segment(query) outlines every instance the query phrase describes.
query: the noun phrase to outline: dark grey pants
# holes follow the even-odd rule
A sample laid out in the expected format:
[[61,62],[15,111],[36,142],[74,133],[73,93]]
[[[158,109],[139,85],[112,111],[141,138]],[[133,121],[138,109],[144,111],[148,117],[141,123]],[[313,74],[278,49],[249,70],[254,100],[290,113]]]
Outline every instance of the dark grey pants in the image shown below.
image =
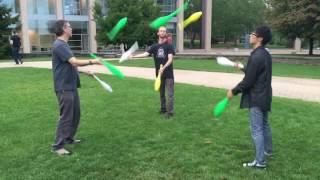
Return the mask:
[[[174,109],[174,79],[173,79],[163,78],[165,79],[161,79],[160,94],[160,99],[161,111],[171,113],[173,113]],[[168,103],[166,104],[166,91],[167,89],[168,99]]]
[[63,148],[65,143],[70,142],[72,142],[77,130],[79,124],[80,118],[80,102],[78,92],[77,90],[73,91],[64,91],[58,92],[56,93],[60,109],[60,115],[56,130],[56,134],[55,143],[53,146],[54,151],[55,150]]

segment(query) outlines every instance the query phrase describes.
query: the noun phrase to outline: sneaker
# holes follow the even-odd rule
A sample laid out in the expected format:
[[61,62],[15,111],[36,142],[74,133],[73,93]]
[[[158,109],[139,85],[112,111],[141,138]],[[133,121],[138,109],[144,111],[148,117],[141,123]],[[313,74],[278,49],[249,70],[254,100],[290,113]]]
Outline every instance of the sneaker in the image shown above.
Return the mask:
[[81,143],[81,140],[79,139],[70,139],[72,140],[68,140],[67,139],[66,144],[77,144]]
[[266,168],[266,164],[260,164],[255,161],[257,160],[252,161],[254,162],[244,163],[243,162],[243,167],[244,167],[247,168],[245,167],[256,168],[262,169]]
[[269,157],[272,156],[272,153],[267,153],[269,152],[264,151],[264,155]]
[[60,156],[71,155],[71,152],[63,148],[56,150],[53,151],[56,153]]

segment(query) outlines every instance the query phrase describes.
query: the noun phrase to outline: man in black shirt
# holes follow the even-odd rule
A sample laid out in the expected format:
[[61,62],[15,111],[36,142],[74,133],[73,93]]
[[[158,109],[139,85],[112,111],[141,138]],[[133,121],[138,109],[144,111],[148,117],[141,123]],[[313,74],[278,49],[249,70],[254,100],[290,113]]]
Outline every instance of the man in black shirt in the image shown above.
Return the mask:
[[254,46],[254,50],[252,51],[245,69],[245,75],[242,81],[235,87],[226,94],[230,100],[235,95],[242,93],[240,108],[249,108],[249,114],[251,133],[256,152],[255,159],[251,162],[242,164],[245,167],[250,167],[265,168],[266,166],[265,155],[271,155],[272,151],[272,142],[271,129],[268,122],[268,112],[271,111],[272,91],[271,83],[272,77],[272,59],[270,53],[265,49],[265,45],[270,41],[272,36],[269,28],[265,26],[256,28],[258,29],[250,35],[250,43]]
[[23,62],[19,53],[21,45],[21,40],[20,38],[14,30],[13,35],[11,38],[12,48],[12,56],[16,64],[19,64],[19,61],[22,65]]
[[[80,142],[80,140],[74,139],[78,126],[80,119],[80,101],[77,88],[81,87],[80,86],[80,82],[79,75],[77,68],[79,66],[83,66],[95,64],[102,64],[97,60],[79,60],[75,58],[67,42],[72,35],[72,29],[68,21],[62,20],[58,20],[54,25],[54,30],[57,37],[53,44],[52,55],[52,66],[55,92],[57,97],[60,109],[60,115],[59,120],[57,125],[55,142],[52,146],[54,151],[59,155],[67,155],[72,154],[64,148],[64,144],[71,144]],[[87,72],[89,76],[92,74]]]
[[[160,96],[160,113],[163,114],[168,118],[172,117],[174,112],[174,83],[173,62],[173,58],[174,50],[172,45],[167,42],[167,36],[166,27],[162,26],[163,27],[160,27],[157,34],[158,36],[158,43],[153,44],[149,49],[147,52],[133,56],[131,56],[137,58],[142,57],[146,57],[152,54],[154,59],[156,74],[157,77],[159,73],[161,77]],[[168,95],[168,104],[166,104],[166,101],[165,90],[167,87]],[[163,65],[162,69],[159,65]]]

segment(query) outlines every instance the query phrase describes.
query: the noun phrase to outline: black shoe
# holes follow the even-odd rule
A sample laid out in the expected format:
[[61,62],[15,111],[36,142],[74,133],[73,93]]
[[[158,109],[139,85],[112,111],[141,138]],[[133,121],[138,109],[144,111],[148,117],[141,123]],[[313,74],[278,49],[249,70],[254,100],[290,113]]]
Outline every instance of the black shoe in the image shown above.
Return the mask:
[[248,168],[246,167],[252,168],[265,169],[266,168],[266,164],[264,163],[265,164],[260,164],[258,163],[254,160],[253,162],[245,163],[243,163],[243,167]]
[[160,110],[159,113],[160,114],[165,114],[167,111]]
[[174,114],[172,113],[166,113],[165,116],[167,119],[172,118]]
[[20,59],[20,63],[23,64],[23,61],[21,60]]

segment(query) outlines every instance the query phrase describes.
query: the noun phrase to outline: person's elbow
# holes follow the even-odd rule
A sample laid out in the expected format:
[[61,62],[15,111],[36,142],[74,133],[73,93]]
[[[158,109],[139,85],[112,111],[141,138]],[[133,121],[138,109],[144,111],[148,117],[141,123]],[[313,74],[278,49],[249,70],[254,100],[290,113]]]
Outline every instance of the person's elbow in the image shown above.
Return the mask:
[[79,66],[78,61],[75,57],[73,57],[69,59],[68,62],[72,65],[76,67],[78,67]]

